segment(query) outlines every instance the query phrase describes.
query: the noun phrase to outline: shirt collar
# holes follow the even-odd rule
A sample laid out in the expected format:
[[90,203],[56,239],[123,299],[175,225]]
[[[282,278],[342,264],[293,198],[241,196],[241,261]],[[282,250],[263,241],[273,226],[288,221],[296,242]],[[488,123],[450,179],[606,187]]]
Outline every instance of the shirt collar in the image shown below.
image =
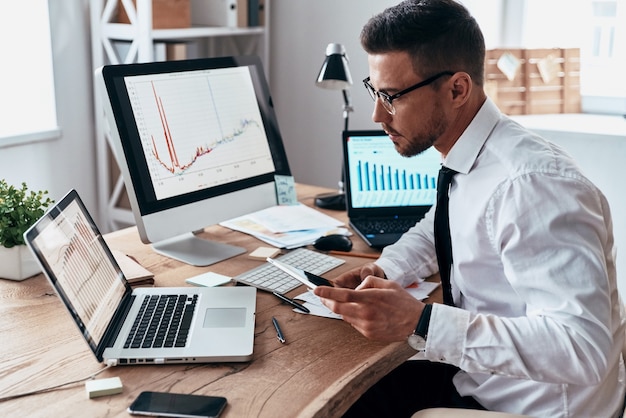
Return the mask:
[[489,97],[487,98],[473,119],[460,137],[450,150],[442,164],[460,173],[466,174],[470,171],[486,141],[501,117],[501,112]]

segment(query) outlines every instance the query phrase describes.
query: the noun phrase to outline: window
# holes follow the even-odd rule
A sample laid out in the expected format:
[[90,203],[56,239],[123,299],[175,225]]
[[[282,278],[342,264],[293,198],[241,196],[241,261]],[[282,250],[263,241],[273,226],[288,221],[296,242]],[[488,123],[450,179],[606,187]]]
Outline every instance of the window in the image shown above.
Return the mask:
[[616,83],[615,75],[624,74],[626,67],[625,51],[626,47],[626,0],[591,0],[592,10],[591,21],[587,30],[589,34],[589,41],[583,48],[585,64],[584,72],[589,72],[584,88],[597,94],[608,95],[626,95],[626,88],[620,83]]
[[624,113],[626,109],[626,86],[620,81],[626,70],[626,0],[589,0],[591,4],[590,23],[587,29],[589,41],[582,46],[581,55],[582,72],[581,89],[582,96],[587,96],[594,106],[592,110],[602,113]]
[[47,0],[19,0],[21,1],[0,2],[0,51],[2,51],[2,64],[0,66],[0,147],[59,137],[56,114],[49,17]]

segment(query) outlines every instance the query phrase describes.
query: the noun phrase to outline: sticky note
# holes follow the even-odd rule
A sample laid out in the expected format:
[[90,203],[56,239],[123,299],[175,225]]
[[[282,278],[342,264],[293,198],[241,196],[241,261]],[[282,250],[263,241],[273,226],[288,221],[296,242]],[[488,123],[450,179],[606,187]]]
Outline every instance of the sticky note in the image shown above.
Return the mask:
[[89,380],[85,382],[85,386],[87,394],[90,399],[99,397],[121,393],[123,390],[123,386],[120,377],[114,377],[112,378]]
[[227,283],[231,281],[231,277],[212,272],[206,272],[190,278],[186,279],[187,283],[197,286],[206,287],[212,287],[221,285]]
[[249,257],[254,259],[263,260],[263,261],[267,259],[268,257],[272,258],[279,254],[280,254],[280,249],[276,248],[268,247],[259,247],[249,254]]
[[295,189],[295,181],[293,176],[289,176],[275,175],[275,181],[278,204],[281,205],[292,205],[297,203],[297,197]]

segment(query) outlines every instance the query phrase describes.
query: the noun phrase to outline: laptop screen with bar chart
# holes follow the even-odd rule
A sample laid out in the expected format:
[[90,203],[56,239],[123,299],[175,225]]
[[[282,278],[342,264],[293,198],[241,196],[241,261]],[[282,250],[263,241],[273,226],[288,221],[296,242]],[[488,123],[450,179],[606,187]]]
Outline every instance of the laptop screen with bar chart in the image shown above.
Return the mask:
[[383,247],[394,242],[410,227],[420,220],[436,201],[436,182],[441,163],[441,154],[432,147],[414,157],[403,157],[397,152],[393,143],[385,132],[381,130],[369,131],[344,131],[343,142],[347,211],[351,226],[373,247]]

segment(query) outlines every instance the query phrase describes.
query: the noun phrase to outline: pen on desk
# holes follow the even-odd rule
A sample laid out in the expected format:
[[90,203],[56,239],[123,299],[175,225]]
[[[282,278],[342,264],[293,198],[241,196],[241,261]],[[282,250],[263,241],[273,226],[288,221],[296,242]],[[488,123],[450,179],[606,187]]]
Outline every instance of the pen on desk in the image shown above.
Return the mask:
[[378,259],[380,256],[380,254],[372,254],[368,253],[354,252],[350,251],[350,252],[332,250],[327,252],[329,253],[327,254],[335,255],[348,256],[364,258]]
[[284,344],[286,341],[283,334],[281,329],[275,317],[272,317],[272,322],[277,333],[277,337],[280,342]]
[[273,292],[273,296],[274,295],[283,301],[287,303],[295,308],[307,313],[310,313],[310,310],[303,305],[299,303],[294,300],[287,297],[277,292]]

